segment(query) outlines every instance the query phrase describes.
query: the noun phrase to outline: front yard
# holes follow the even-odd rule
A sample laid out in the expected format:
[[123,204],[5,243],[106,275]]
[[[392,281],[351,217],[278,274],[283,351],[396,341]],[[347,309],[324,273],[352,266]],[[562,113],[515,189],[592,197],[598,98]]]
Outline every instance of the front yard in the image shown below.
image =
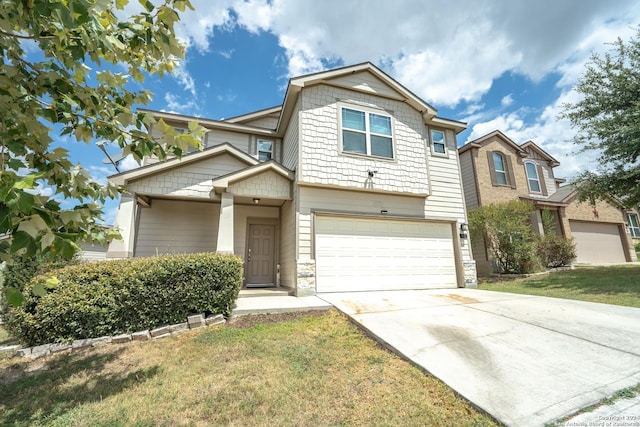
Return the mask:
[[580,267],[570,270],[518,279],[501,279],[481,280],[478,288],[487,290],[544,296],[635,307],[640,307],[640,265],[626,265],[624,266],[590,267]]
[[310,315],[250,316],[225,325],[159,340],[101,347],[85,352],[58,355],[32,361],[15,358],[0,360],[0,425],[24,426],[51,425],[194,425],[280,426],[321,425],[456,425],[465,426],[496,425],[491,418],[479,412],[444,384],[395,355],[383,349],[363,334],[342,315],[334,310]]

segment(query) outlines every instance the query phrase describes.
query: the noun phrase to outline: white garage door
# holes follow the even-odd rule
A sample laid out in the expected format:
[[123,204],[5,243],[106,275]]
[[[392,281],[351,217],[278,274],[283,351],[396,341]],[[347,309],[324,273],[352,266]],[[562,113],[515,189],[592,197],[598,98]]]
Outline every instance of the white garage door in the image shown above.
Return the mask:
[[611,223],[585,222],[581,221],[570,221],[570,227],[576,246],[577,258],[577,262],[582,263],[617,263],[626,261],[625,254],[618,225]]
[[315,243],[317,292],[332,292],[401,289],[452,288],[457,287],[456,271],[451,224],[381,219],[317,216],[315,226]]

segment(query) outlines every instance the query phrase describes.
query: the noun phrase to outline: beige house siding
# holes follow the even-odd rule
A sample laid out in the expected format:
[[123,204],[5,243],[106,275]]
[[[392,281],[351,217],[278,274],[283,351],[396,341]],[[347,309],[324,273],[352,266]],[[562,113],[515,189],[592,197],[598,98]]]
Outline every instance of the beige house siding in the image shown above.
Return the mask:
[[462,177],[462,181],[464,193],[464,197],[467,209],[472,209],[479,206],[478,193],[477,195],[475,176],[473,169],[473,162],[471,149],[459,155],[460,161],[460,165]]
[[[373,188],[384,191],[425,194],[429,192],[425,147],[425,128],[420,113],[404,103],[324,85],[309,87],[302,93],[301,136],[302,164],[298,172],[299,182],[339,186],[349,188]],[[338,123],[340,111],[336,99],[342,100],[343,105],[353,108],[369,108],[391,115],[393,119],[395,159],[385,159],[366,156],[340,153]],[[375,177],[369,181],[367,173],[370,169],[377,171]]]
[[278,121],[278,115],[264,117],[252,120],[243,121],[242,123],[246,125],[251,126],[272,130],[276,128]]
[[212,178],[228,174],[236,171],[247,166],[245,163],[228,154],[223,154],[182,166],[178,166],[168,171],[134,181],[127,186],[128,191],[148,195],[159,195],[182,196],[208,199],[212,190]]
[[237,196],[253,197],[260,194],[263,197],[271,197],[281,199],[291,199],[291,182],[286,178],[273,171],[267,171],[245,179],[235,183],[230,184],[227,191]]
[[286,201],[280,209],[281,227],[280,250],[280,261],[281,265],[280,276],[280,285],[286,287],[295,288],[297,284],[296,261],[297,257],[296,248],[296,217],[295,202],[291,201]]
[[332,80],[332,83],[361,91],[369,92],[374,95],[381,95],[390,98],[402,99],[400,95],[385,83],[372,74],[366,71],[355,73],[350,75],[337,78]]
[[228,143],[240,150],[246,152],[250,152],[250,143],[253,136],[243,133],[233,132],[215,129],[217,130],[211,130],[206,133],[204,143],[205,147],[210,147],[224,143]]
[[296,170],[298,165],[299,145],[299,119],[301,107],[301,100],[298,99],[290,122],[286,130],[283,141],[283,146],[282,165],[290,170]]
[[203,202],[174,201],[158,199],[154,199],[150,208],[143,208],[139,210],[140,214],[135,251],[135,256],[152,256],[165,254],[178,253],[211,252],[216,250],[217,232],[220,208],[219,204]]

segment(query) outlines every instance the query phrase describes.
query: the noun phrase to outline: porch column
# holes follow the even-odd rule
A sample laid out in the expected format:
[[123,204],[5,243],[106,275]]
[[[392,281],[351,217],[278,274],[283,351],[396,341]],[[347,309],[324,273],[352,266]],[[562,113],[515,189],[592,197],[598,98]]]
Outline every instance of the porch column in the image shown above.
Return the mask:
[[533,229],[537,234],[544,235],[545,231],[543,225],[542,217],[541,213],[541,209],[536,209],[533,214],[532,217],[532,221]]
[[221,202],[219,224],[217,239],[217,244],[216,251],[222,253],[234,253],[234,201],[233,194],[228,192],[223,192],[221,195]]
[[121,233],[122,240],[114,240],[109,244],[106,256],[108,258],[131,258],[134,254],[136,215],[137,208],[135,198],[135,194],[131,195],[122,195],[119,206],[115,224],[116,229]]

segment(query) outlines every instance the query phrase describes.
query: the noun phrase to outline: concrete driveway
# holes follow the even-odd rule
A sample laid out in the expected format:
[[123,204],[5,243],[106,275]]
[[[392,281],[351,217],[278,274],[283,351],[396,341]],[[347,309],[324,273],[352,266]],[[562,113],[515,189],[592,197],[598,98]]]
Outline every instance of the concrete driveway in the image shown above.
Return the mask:
[[467,289],[335,293],[319,295],[355,320],[373,335],[450,386],[460,394],[505,424],[512,426],[540,426],[568,415],[610,396],[617,391],[640,383],[640,309],[568,300]]

